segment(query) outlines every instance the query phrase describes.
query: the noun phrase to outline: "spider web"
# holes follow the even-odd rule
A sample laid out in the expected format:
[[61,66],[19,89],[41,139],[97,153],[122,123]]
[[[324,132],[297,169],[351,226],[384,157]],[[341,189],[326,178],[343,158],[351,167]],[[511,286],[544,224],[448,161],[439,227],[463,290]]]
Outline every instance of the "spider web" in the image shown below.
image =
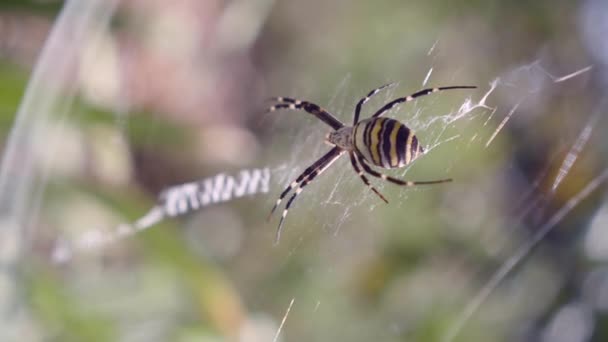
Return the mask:
[[[586,66],[567,74],[555,76],[544,68],[541,59],[508,71],[491,82],[472,95],[465,93],[450,93],[451,98],[460,96],[465,99],[445,113],[438,113],[433,109],[447,92],[426,96],[391,111],[387,116],[399,119],[415,131],[420,139],[426,142],[427,154],[402,170],[388,172],[405,180],[410,178],[409,171],[441,149],[448,149],[458,143],[457,152],[442,160],[444,174],[438,173],[435,178],[441,178],[458,165],[466,162],[458,157],[470,150],[492,150],[511,120],[516,120],[523,107],[534,106],[535,97],[544,91],[549,91],[591,71],[592,66]],[[382,203],[360,182],[346,158],[342,158],[321,177],[330,177],[329,186],[310,184],[298,199],[298,204],[293,206],[286,221],[286,231],[290,231],[289,220],[297,220],[302,211],[315,213],[315,224],[308,227],[307,231],[291,233],[297,237],[284,261],[297,254],[306,239],[318,229],[322,229],[335,239],[339,239],[345,228],[353,222],[353,213],[363,211],[373,214]],[[515,247],[499,246],[506,227],[492,227],[490,233],[485,233],[491,241],[488,252],[507,255],[504,262],[463,307],[462,311],[443,337],[444,342],[456,339],[471,318],[482,306],[510,273],[528,257],[536,246],[575,208],[607,181],[608,173],[604,171],[591,180],[577,193],[545,220],[537,223],[538,231]],[[579,133],[564,143],[565,156],[560,161],[553,157],[553,163],[558,165],[557,175],[542,174],[528,192],[520,197],[521,208],[515,214],[520,220],[531,214],[545,211],[548,199],[554,195],[581,155],[603,113],[604,105],[600,104],[589,116]],[[312,123],[309,130],[298,128],[289,133],[295,136],[289,162],[278,168],[278,184],[287,184],[328,148],[320,143],[326,130],[322,124]],[[326,107],[348,125],[352,110],[343,98],[349,98],[355,103],[360,96],[352,95],[353,90],[346,92],[351,79],[348,75],[336,88]],[[404,92],[401,87],[389,89],[367,103],[363,112],[372,112],[381,104],[427,86],[434,70],[430,67],[419,88]],[[408,197],[411,192],[431,190],[422,187],[404,189],[391,197],[389,207],[397,208],[408,205]],[[534,193],[539,190],[539,182],[551,182],[548,198],[539,199]],[[497,93],[501,95],[505,93],[511,97],[506,106],[493,105],[491,98]],[[389,186],[372,178],[372,182],[381,192]],[[354,188],[355,195],[342,192],[343,188]],[[359,89],[356,93],[365,94],[370,89]],[[300,117],[279,120],[305,120]],[[453,85],[443,82],[432,86]],[[429,53],[435,49],[435,43]]]

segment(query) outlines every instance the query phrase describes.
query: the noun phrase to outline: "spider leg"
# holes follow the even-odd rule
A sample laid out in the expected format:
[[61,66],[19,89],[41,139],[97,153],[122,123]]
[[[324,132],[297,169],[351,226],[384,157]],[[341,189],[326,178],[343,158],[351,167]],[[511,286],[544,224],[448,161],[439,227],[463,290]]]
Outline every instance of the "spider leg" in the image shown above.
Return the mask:
[[344,124],[327,111],[319,106],[313,103],[309,102],[286,97],[275,97],[275,98],[270,99],[281,103],[272,106],[268,108],[267,112],[273,112],[280,109],[303,110],[313,115],[331,127],[335,130],[344,127]]
[[376,171],[369,166],[362,158],[356,158],[362,166],[365,171],[366,172],[373,176],[393,183],[402,186],[408,186],[423,185],[444,183],[453,181],[450,179],[446,179],[427,181],[405,181],[392,177],[386,175]]
[[356,107],[354,115],[353,125],[355,125],[359,120],[361,110],[363,105],[370,100],[370,98],[382,90],[391,87],[392,87],[397,84],[395,83],[390,83],[381,86],[371,91],[364,97],[360,99],[356,106]]
[[280,219],[276,234],[275,244],[278,244],[282,230],[284,220],[288,213],[289,209],[297,196],[299,194],[303,191],[303,188],[315,179],[319,175],[325,171],[330,165],[342,155],[343,151],[339,148],[335,148],[323,157],[328,156],[330,157],[321,164],[314,170],[307,175],[296,187],[294,192],[287,202]]
[[391,109],[398,104],[411,101],[418,97],[444,90],[457,89],[471,89],[478,88],[475,86],[449,86],[447,87],[429,88],[421,90],[410,95],[405,97],[398,98],[390,102],[385,105],[372,115],[372,117],[378,117],[382,115]]
[[330,159],[336,155],[341,149],[337,147],[336,146],[316,161],[311,165],[305,169],[305,171],[298,176],[293,182],[288,185],[280,195],[267,217],[267,221],[269,220],[274,212],[278,206],[290,191],[294,188],[303,180],[309,176],[312,172],[316,170]]
[[371,185],[368,179],[361,170],[357,164],[357,160],[354,153],[350,152],[349,154],[351,162],[352,165],[355,171],[359,176],[362,180],[364,184],[368,187],[386,203],[388,204],[387,200],[375,187]]

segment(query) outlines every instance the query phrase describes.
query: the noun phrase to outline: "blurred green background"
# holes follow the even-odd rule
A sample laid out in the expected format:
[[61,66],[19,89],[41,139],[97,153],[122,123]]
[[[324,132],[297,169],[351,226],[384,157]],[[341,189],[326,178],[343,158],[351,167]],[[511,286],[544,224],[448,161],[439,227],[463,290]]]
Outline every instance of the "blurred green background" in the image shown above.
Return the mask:
[[[31,164],[5,165],[19,178],[23,167],[34,168],[42,191],[31,193],[31,222],[19,227],[21,240],[17,259],[4,258],[0,302],[8,338],[24,341],[273,341],[288,308],[293,303],[277,340],[287,341],[444,341],[468,304],[497,269],[607,166],[605,98],[608,7],[601,1],[270,1],[120,1],[111,11],[108,26],[86,37],[63,81],[43,77],[43,88],[62,93],[59,106],[35,133]],[[608,258],[606,185],[601,185],[558,222],[536,250],[505,278],[454,339],[460,341],[605,341],[608,334],[608,272],[604,263]],[[273,245],[278,214],[268,223],[265,218],[282,189],[329,148],[322,142],[329,128],[302,111],[265,112],[268,96],[291,96],[316,102],[349,124],[356,103],[368,91],[389,81],[400,84],[366,103],[363,118],[389,100],[432,86],[477,85],[479,89],[449,91],[422,98],[389,113],[416,131],[420,141],[434,149],[407,169],[386,171],[392,176],[414,180],[453,178],[453,183],[406,189],[371,179],[391,202],[385,206],[361,182],[344,156],[303,191],[288,215],[280,245]],[[70,261],[59,266],[49,257],[58,238],[76,239],[89,230],[110,231],[145,214],[165,187],[248,168],[270,167],[272,174],[270,192],[215,205],[163,222],[141,233],[100,248],[76,252]],[[0,2],[0,135],[7,142],[27,85],[46,39],[66,3],[59,1],[4,1]],[[561,167],[565,177],[553,191]],[[98,1],[82,1],[82,11]],[[563,169],[564,159],[573,160],[572,167]],[[491,138],[506,117],[504,127]],[[18,200],[24,193],[8,194]],[[590,136],[581,135],[587,125]]]

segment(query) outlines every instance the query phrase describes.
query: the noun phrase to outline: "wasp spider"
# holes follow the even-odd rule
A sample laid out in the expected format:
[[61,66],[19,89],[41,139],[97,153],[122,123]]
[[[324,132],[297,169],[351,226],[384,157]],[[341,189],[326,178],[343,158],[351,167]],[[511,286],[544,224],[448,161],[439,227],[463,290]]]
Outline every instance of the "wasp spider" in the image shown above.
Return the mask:
[[366,186],[387,203],[386,198],[374,187],[370,183],[365,173],[401,186],[409,186],[449,182],[452,179],[446,179],[426,181],[405,181],[391,177],[374,170],[369,166],[368,162],[378,167],[387,168],[396,168],[405,166],[425,152],[414,133],[404,124],[394,119],[380,117],[398,104],[411,101],[418,97],[444,90],[455,89],[472,89],[476,86],[453,86],[423,89],[408,96],[398,98],[386,104],[373,114],[370,118],[359,121],[360,114],[362,107],[369,99],[380,91],[395,84],[391,83],[372,90],[356,104],[352,126],[346,126],[327,111],[314,103],[286,97],[277,97],[271,99],[279,103],[270,107],[267,111],[271,112],[281,109],[302,110],[313,115],[334,129],[326,137],[326,142],[334,147],[310,166],[291,183],[280,195],[269,215],[268,220],[274,211],[291,190],[296,189],[288,201],[282,214],[276,234],[276,240],[278,244],[284,220],[292,203],[305,186],[311,182],[343,154],[348,153],[353,168]]

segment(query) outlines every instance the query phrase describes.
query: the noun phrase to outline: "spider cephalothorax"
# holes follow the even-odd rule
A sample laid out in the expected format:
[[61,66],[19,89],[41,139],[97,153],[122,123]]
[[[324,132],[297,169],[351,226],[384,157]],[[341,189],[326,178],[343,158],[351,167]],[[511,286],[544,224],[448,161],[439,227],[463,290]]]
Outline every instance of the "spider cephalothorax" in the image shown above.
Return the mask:
[[343,127],[337,130],[329,132],[327,135],[326,140],[329,144],[339,147],[347,151],[351,151],[354,149],[353,134],[353,127],[349,126],[347,127]]
[[325,170],[344,153],[348,152],[353,167],[364,183],[384,201],[388,203],[385,197],[374,187],[370,183],[365,173],[402,186],[408,186],[449,182],[452,179],[446,179],[427,181],[405,181],[388,176],[372,169],[367,162],[379,167],[386,168],[402,167],[410,163],[425,151],[414,134],[406,125],[394,119],[380,117],[398,104],[411,101],[417,97],[443,90],[477,88],[473,86],[453,86],[423,89],[408,96],[398,98],[386,104],[373,114],[370,118],[359,121],[362,106],[374,95],[379,91],[395,84],[387,84],[371,91],[357,103],[354,115],[353,126],[346,126],[327,111],[314,103],[285,97],[272,98],[279,103],[270,107],[270,112],[282,109],[303,110],[313,115],[334,129],[326,137],[326,142],[334,146],[331,150],[310,166],[291,183],[281,194],[271,211],[269,217],[291,190],[296,189],[288,201],[282,214],[277,231],[276,239],[278,243],[283,222],[293,201],[306,185]]

